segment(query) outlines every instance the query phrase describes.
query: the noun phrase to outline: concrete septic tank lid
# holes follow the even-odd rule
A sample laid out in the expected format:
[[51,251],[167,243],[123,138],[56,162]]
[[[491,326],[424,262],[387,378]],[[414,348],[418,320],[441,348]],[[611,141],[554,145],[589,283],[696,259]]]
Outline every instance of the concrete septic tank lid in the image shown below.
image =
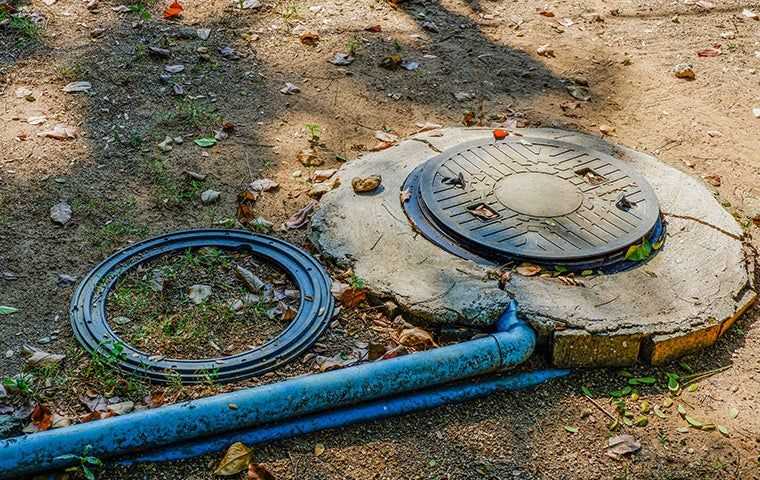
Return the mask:
[[[584,287],[567,285],[555,278],[513,276],[502,291],[490,274],[494,267],[457,257],[429,241],[412,227],[405,214],[400,197],[406,178],[422,163],[464,143],[492,141],[491,129],[448,128],[418,134],[388,149],[367,155],[340,168],[341,186],[325,195],[311,223],[310,236],[327,260],[354,270],[375,297],[394,301],[418,323],[487,326],[493,323],[512,298],[519,302],[520,314],[536,329],[542,341],[549,346],[553,363],[558,366],[620,366],[642,361],[657,365],[714,343],[753,302],[757,296],[745,263],[741,229],[701,182],[647,155],[588,135],[552,129],[526,129],[516,132],[527,138],[557,141],[604,153],[625,164],[632,174],[644,178],[654,191],[667,224],[668,237],[662,250],[642,265],[619,273],[583,278]],[[350,186],[352,177],[382,175],[382,187],[371,194],[355,194]]]

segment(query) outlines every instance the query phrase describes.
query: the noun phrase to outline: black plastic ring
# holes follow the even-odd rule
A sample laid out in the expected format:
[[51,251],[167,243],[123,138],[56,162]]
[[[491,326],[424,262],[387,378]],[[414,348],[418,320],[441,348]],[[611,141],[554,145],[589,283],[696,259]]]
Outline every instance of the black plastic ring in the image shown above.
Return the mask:
[[[327,327],[332,317],[334,307],[330,277],[316,259],[301,249],[280,239],[238,230],[204,229],[177,232],[153,238],[130,246],[114,254],[90,271],[76,289],[70,305],[70,317],[75,336],[88,352],[114,358],[114,346],[124,349],[118,356],[117,366],[124,371],[153,382],[164,383],[176,375],[185,384],[201,383],[211,378],[218,382],[229,382],[245,379],[271,371],[290,361],[311,347]],[[125,343],[110,327],[107,320],[107,298],[118,279],[132,269],[157,257],[178,250],[203,247],[215,247],[234,250],[245,250],[282,268],[299,287],[301,298],[297,315],[283,332],[257,348],[234,355],[218,358],[185,360],[164,358],[143,352]]]

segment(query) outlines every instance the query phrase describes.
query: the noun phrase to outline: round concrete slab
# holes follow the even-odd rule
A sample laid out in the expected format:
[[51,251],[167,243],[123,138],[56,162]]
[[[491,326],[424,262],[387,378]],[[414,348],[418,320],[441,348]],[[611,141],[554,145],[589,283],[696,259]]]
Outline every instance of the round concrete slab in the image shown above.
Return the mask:
[[[495,280],[489,278],[489,268],[447,253],[416,233],[405,217],[400,201],[401,185],[414,168],[443,151],[465,142],[491,137],[491,129],[452,128],[422,133],[403,141],[393,147],[348,163],[339,172],[342,186],[324,196],[311,224],[311,238],[326,258],[342,266],[353,268],[376,298],[394,300],[402,310],[421,323],[485,326],[492,324],[513,297],[519,302],[520,312],[550,348],[553,361],[557,366],[617,366],[633,364],[639,359],[656,365],[711,344],[755,301],[754,287],[748,274],[741,240],[742,230],[701,182],[658,161],[654,157],[609,143],[597,137],[550,129],[528,129],[517,132],[529,137],[559,140],[608,153],[626,162],[630,168],[643,176],[653,186],[669,226],[665,249],[640,267],[621,273],[584,279],[585,287],[567,285],[554,278],[513,276],[505,290],[500,290]],[[382,174],[384,186],[372,195],[353,193],[351,186],[352,177]]]

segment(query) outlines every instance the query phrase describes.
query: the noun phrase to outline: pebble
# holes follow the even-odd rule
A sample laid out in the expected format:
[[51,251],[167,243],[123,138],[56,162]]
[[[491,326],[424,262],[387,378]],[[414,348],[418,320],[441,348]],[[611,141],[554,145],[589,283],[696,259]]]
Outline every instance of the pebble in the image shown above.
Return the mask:
[[76,279],[76,278],[70,275],[64,274],[58,274],[57,283],[57,287],[62,287],[69,286],[75,283]]
[[72,215],[72,208],[64,201],[62,201],[50,208],[50,217],[53,222],[58,224],[63,225],[67,224],[70,220]]
[[203,204],[210,204],[216,202],[220,197],[220,192],[210,189],[201,193],[201,200]]
[[694,80],[696,77],[696,75],[691,64],[685,63],[681,63],[683,64],[678,64],[673,67],[673,72],[676,78],[678,78],[690,80]]
[[14,356],[14,351],[12,350],[7,350],[5,353],[5,357],[8,358],[10,358]]
[[130,323],[131,319],[128,318],[123,316],[117,316],[112,320],[114,324],[120,325],[124,325]]
[[50,343],[53,341],[52,337],[48,336],[47,336],[39,339],[38,338],[38,343],[42,345],[45,345]]

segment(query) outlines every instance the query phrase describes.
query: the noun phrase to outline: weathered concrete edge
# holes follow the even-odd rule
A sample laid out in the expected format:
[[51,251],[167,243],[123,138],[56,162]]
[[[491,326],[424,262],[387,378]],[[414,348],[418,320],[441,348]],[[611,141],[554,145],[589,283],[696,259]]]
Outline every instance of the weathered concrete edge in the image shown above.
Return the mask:
[[[658,328],[644,334],[635,327],[622,328],[601,335],[570,327],[566,329],[554,316],[547,317],[540,311],[522,312],[528,314],[528,319],[544,340],[551,342],[552,356],[556,365],[572,366],[628,365],[640,359],[647,362],[660,363],[714,343],[721,334],[726,331],[735,320],[749,308],[757,296],[751,291],[735,303],[736,311],[719,323],[711,325],[709,320],[701,326],[691,325],[697,330],[686,332],[681,331],[657,334]],[[413,316],[431,323],[451,323],[461,319],[457,311],[443,312],[439,309],[432,309],[423,303],[411,303],[405,311]],[[420,161],[435,155],[435,149],[446,149],[444,145],[435,145],[438,139],[424,134],[409,138],[420,143],[427,143],[431,148]],[[489,306],[496,310],[505,305],[511,298],[501,291],[493,291]],[[378,298],[400,300],[404,297],[398,292],[386,289],[381,285],[375,285]],[[638,153],[623,146],[604,144],[604,140],[599,139],[599,143],[608,146],[603,150],[634,154]],[[467,288],[474,287],[481,289],[491,290],[481,279],[471,282],[466,279]],[[345,266],[352,266],[354,262],[347,256],[332,259]],[[586,137],[586,141],[597,143],[594,139],[577,132],[565,132],[567,137]],[[379,155],[371,154],[351,163],[370,162]],[[464,268],[474,277],[483,276],[483,270]],[[483,319],[492,318],[498,311],[480,313]],[[312,232],[312,240],[319,246],[319,232]],[[491,131],[483,128],[479,135],[488,135]],[[737,230],[738,234],[741,230],[729,224],[729,230]],[[663,164],[657,166],[676,170]],[[585,363],[586,359],[593,359],[593,363]],[[550,134],[561,132],[544,130]],[[503,301],[494,302],[494,296]],[[478,301],[472,303],[476,306],[481,306]],[[657,162],[654,158],[645,161]],[[594,145],[598,148],[604,145]]]

